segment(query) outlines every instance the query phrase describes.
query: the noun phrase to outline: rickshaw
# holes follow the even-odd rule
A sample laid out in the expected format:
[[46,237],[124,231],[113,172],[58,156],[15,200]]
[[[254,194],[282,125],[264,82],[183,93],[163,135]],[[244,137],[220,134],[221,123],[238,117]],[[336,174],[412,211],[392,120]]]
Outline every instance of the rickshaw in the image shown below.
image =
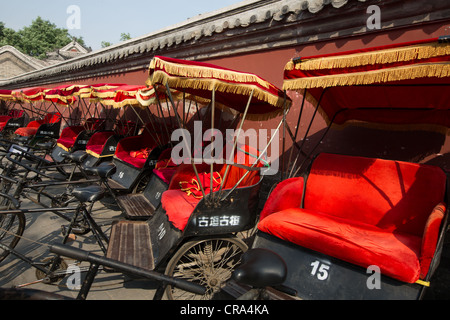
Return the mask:
[[[423,299],[427,286],[433,285],[433,275],[439,264],[448,223],[449,184],[448,173],[434,165],[356,155],[330,153],[324,150],[314,155],[317,145],[311,147],[309,153],[293,160],[298,166],[291,166],[290,175],[273,189],[261,213],[253,249],[274,251],[287,265],[286,277],[265,277],[257,251],[249,261],[239,267],[232,278],[239,283],[261,288],[280,285],[290,288],[302,299]],[[446,133],[450,127],[449,104],[450,47],[446,37],[321,56],[297,58],[287,62],[283,89],[302,92],[306,100],[312,102],[315,108],[311,123],[318,112],[323,116],[328,125],[323,134],[322,139],[332,125],[364,124],[384,129],[435,130]],[[300,150],[304,141],[295,147]]]
[[21,127],[25,124],[25,114],[24,110],[14,109],[16,108],[11,108],[11,105],[16,105],[17,101],[13,95],[11,90],[0,90],[0,102],[4,103],[5,109],[5,113],[2,115],[0,115],[0,135],[2,139],[9,140],[16,128]]
[[[26,220],[24,215],[45,212],[51,212],[70,223],[68,226],[62,226],[63,234],[63,243],[67,242],[71,233],[84,235],[91,231],[102,250],[107,253],[103,243],[108,241],[107,237],[92,217],[92,209],[95,202],[103,198],[105,191],[101,185],[102,181],[108,186],[108,182],[101,177],[71,181],[54,179],[43,171],[39,165],[33,166],[22,163],[20,156],[25,155],[30,158],[30,154],[24,152],[17,158],[7,157],[10,162],[22,168],[21,170],[8,170],[0,175],[2,188],[0,194],[2,198],[2,209],[0,213],[2,224],[0,247],[0,261],[11,253],[30,264],[37,269],[38,278],[45,277],[49,282],[55,279],[55,271],[60,274],[64,274],[63,266],[59,257],[44,264],[30,260],[14,249],[25,229]],[[114,90],[110,97],[115,103],[106,103],[105,105],[117,108],[117,104],[135,105],[136,102],[131,101],[132,90],[124,90],[124,86],[120,86],[121,90]],[[19,208],[22,196],[40,205],[40,208]],[[46,188],[65,186],[67,191],[62,194],[54,194]],[[50,99],[67,99],[68,95],[52,90]],[[79,184],[83,185],[88,184],[94,187],[94,192],[89,188],[72,188]],[[92,99],[91,89],[85,89],[83,95]],[[143,131],[143,137],[147,139],[152,135],[148,133],[148,126]],[[122,135],[128,133],[128,127],[122,126],[120,130]],[[50,199],[51,207],[48,206],[48,201],[40,201]],[[71,159],[71,153],[64,156]],[[30,194],[37,194],[36,200]],[[106,169],[113,172],[108,165]],[[75,202],[76,206],[68,205]],[[92,173],[96,172],[94,166]],[[104,85],[101,90],[106,90]],[[110,84],[107,89],[111,89]],[[150,95],[146,95],[149,100]],[[10,190],[14,185],[14,190]]]
[[[210,298],[228,279],[241,254],[247,250],[247,244],[234,234],[253,228],[257,218],[258,193],[264,170],[268,169],[264,157],[268,146],[261,150],[257,150],[238,142],[238,136],[228,140],[232,152],[218,154],[225,160],[216,164],[203,161],[194,163],[195,148],[186,147],[183,157],[187,163],[179,163],[176,172],[170,180],[170,186],[161,196],[161,204],[147,221],[124,220],[113,223],[110,236],[106,258],[149,270],[157,270],[165,268],[165,275],[182,278],[208,287],[205,296],[188,296],[185,291],[169,286],[158,291],[156,296],[161,297],[165,291],[170,299]],[[240,118],[240,130],[246,119],[267,119],[285,115],[289,110],[291,99],[286,99],[283,92],[271,84],[255,75],[222,68],[213,65],[163,57],[155,57],[150,64],[149,79],[147,83],[157,90],[164,90],[169,99],[170,106],[175,109],[172,89],[180,92],[188,99],[210,103],[211,127],[215,128],[216,108],[229,111]],[[284,120],[282,119],[270,139],[269,144],[275,137]],[[180,127],[183,128],[183,121],[176,111],[175,116]],[[203,155],[211,154],[212,150],[207,147],[201,149]],[[180,144],[184,145],[189,140],[185,139]],[[213,140],[216,133],[209,139]]]
[[[168,136],[163,134],[160,126],[153,120],[147,107],[141,105],[136,96],[143,90],[147,90],[146,86],[136,86],[128,85],[117,88],[109,103],[114,108],[124,108],[124,115],[137,120],[134,123],[141,123],[128,134],[118,142],[112,155],[111,162],[115,168],[115,172],[107,179],[107,187],[120,193],[124,193],[132,192],[142,180],[145,185],[147,182],[146,177],[154,166],[162,150],[169,141]],[[141,114],[142,108],[148,111],[146,115]]]
[[68,107],[70,114],[66,122],[67,126],[62,129],[60,137],[56,140],[56,145],[52,151],[52,158],[57,162],[62,162],[66,160],[66,155],[81,150],[85,150],[87,142],[94,132],[102,130],[105,125],[105,119],[92,116],[90,106],[85,103],[86,96],[90,94],[91,87],[86,85],[66,85],[47,90],[45,94],[46,99]]
[[[48,138],[53,139],[58,138],[60,134],[61,122],[62,118],[61,113],[52,111],[53,112],[47,112],[48,108],[44,108],[47,101],[45,99],[45,94],[46,88],[37,87],[23,89],[17,93],[21,99],[32,104],[31,109],[33,113],[37,113],[35,118],[28,123],[26,127],[21,127],[16,129],[14,140],[18,143],[33,146],[39,141]],[[37,104],[41,104],[38,108]]]
[[116,96],[122,96],[127,94],[131,94],[132,91],[137,90],[135,86],[129,86],[125,84],[100,84],[92,86],[90,92],[85,97],[89,99],[90,103],[95,103],[98,110],[100,107],[103,113],[102,117],[106,120],[104,129],[94,133],[90,138],[85,149],[87,156],[82,163],[82,168],[94,167],[102,162],[111,161],[120,140],[125,137],[135,135],[137,128],[136,122],[125,119],[121,119],[115,120],[118,116],[119,107],[114,107],[117,105],[115,101]]
[[[152,85],[139,90],[135,96],[135,105],[140,106],[139,111],[146,110],[148,122],[144,128],[141,135],[124,139],[118,145],[113,161],[117,169],[110,182],[116,176],[118,181],[125,179],[127,182],[119,185],[128,185],[131,192],[123,193],[117,197],[117,202],[127,219],[146,220],[151,217],[159,205],[162,192],[166,191],[174,170],[175,165],[170,161],[172,148],[171,134],[177,127],[167,104],[168,98],[164,92],[157,91]],[[179,92],[171,90],[172,98],[178,101],[183,99]],[[182,117],[186,122],[188,117],[183,110]],[[143,115],[136,113],[141,120]],[[166,112],[164,112],[164,100]],[[186,114],[190,114],[188,109]]]
[[[45,111],[46,115],[43,119],[33,120],[27,126],[16,130],[17,138],[6,147],[4,152],[11,162],[20,167],[24,164],[28,166],[35,165],[34,169],[44,172],[56,169],[65,178],[72,180],[77,166],[72,163],[68,163],[68,153],[84,148],[89,135],[89,130],[95,129],[97,119],[87,119],[84,125],[81,125],[78,114],[82,99],[78,99],[82,90],[91,90],[87,86],[77,85],[66,85],[51,89],[35,88],[16,91],[16,95],[25,103],[29,103],[34,113],[39,112],[33,109],[34,104],[41,103],[40,109],[53,107],[52,113]],[[61,124],[63,120],[67,126],[60,133]],[[73,167],[70,174],[65,171],[65,167]],[[2,172],[4,176],[14,173],[8,168],[9,173]],[[13,160],[13,156],[19,158]],[[28,161],[23,162],[24,158]],[[24,166],[20,170],[24,170]]]
[[[66,193],[72,190],[71,186],[80,183],[93,183],[101,181],[97,179],[74,181],[66,181],[66,177],[58,178],[48,175],[47,169],[53,166],[41,166],[41,162],[48,161],[24,150],[17,153],[11,152],[7,154],[8,165],[1,175],[1,182],[2,210],[1,217],[2,235],[0,260],[4,259],[9,253],[13,253],[37,268],[44,275],[46,268],[20,255],[14,248],[19,240],[25,228],[26,221],[25,214],[49,211],[69,222],[72,229],[77,230],[83,234],[90,230],[96,230],[96,225],[92,220],[74,219],[78,214],[86,218],[85,207],[83,203],[76,206],[67,206],[71,201]],[[81,98],[90,97],[91,87],[83,86],[68,86],[64,92],[61,86],[58,91],[54,90],[35,90],[39,93],[32,97],[40,102],[45,100],[65,105],[72,104],[75,100],[73,88],[81,89],[77,93]],[[24,197],[40,205],[40,208],[20,209],[21,197]],[[71,189],[59,195],[49,191],[45,188],[59,185],[63,186]],[[51,204],[42,202],[41,198],[50,199]],[[24,89],[18,92],[22,97]],[[36,200],[30,194],[37,194]],[[54,270],[50,267],[50,273]],[[76,213],[70,215],[71,211]],[[50,94],[47,98],[45,94]]]

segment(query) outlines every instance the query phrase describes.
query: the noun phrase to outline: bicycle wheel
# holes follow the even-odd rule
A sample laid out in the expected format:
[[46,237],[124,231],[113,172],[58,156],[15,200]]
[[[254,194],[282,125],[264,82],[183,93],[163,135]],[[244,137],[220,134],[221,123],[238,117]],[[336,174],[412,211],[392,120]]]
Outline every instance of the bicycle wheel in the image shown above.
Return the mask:
[[8,256],[10,251],[6,249],[12,249],[16,246],[24,232],[25,228],[26,221],[25,216],[22,212],[18,214],[0,214],[0,244],[3,246],[0,246],[0,263]]
[[166,269],[166,275],[176,277],[202,285],[206,287],[207,291],[205,295],[197,295],[169,285],[166,289],[167,299],[174,300],[210,300],[214,294],[220,290],[231,276],[234,269],[240,261],[241,255],[248,250],[247,245],[241,240],[233,236],[234,237],[228,237],[198,240],[188,242],[181,247],[175,254],[169,262]]

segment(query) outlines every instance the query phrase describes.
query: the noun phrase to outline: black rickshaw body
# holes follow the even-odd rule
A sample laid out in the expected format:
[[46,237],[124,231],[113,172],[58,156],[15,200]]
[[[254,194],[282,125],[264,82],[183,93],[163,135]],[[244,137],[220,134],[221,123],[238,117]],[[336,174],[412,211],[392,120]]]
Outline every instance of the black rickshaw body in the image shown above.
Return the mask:
[[[373,65],[358,62],[357,66],[345,66],[346,61],[352,60],[358,53],[352,52],[342,54],[342,59],[338,59],[343,65],[333,69],[333,75],[324,75],[320,67],[329,62],[326,57],[319,57],[295,59],[286,65],[284,89],[302,92],[317,110],[326,104],[332,111],[321,110],[328,125],[325,135],[335,120],[340,124],[354,120],[358,123],[370,123],[376,118],[375,125],[388,126],[417,126],[423,130],[423,125],[445,131],[450,127],[448,99],[442,99],[448,92],[448,53],[443,53],[449,43],[436,39],[374,49],[373,56],[382,55],[394,59],[394,67],[388,63],[381,68],[382,63]],[[434,197],[439,200],[433,206],[439,206],[439,223],[435,229],[429,267],[420,277],[404,280],[401,276],[388,275],[375,264],[363,263],[363,252],[352,261],[344,259],[339,251],[330,252],[335,240],[343,243],[347,240],[338,239],[345,232],[337,233],[323,221],[314,226],[301,216],[300,210],[309,210],[304,198],[311,186],[311,169],[323,154],[313,155],[316,147],[312,147],[297,171],[291,170],[292,175],[279,184],[298,181],[298,201],[291,210],[299,211],[299,215],[280,223],[296,224],[304,230],[313,228],[316,233],[305,232],[304,238],[300,239],[302,232],[295,236],[282,229],[272,224],[272,229],[264,228],[269,224],[264,216],[258,224],[258,230],[252,249],[268,249],[280,255],[287,265],[287,277],[283,285],[296,291],[296,297],[302,299],[335,300],[386,299],[420,299],[424,297],[427,288],[433,285],[433,276],[439,264],[441,257],[448,224],[449,184],[448,174],[438,167],[387,159],[366,159],[364,163],[384,163],[398,167],[392,178],[402,189],[400,204],[404,204],[411,191],[399,167],[410,165],[415,168],[433,170],[440,176],[439,184],[431,188],[440,194]],[[329,179],[340,178],[364,177],[371,187],[384,197],[384,201],[391,201],[391,190],[373,182],[367,174],[370,166],[364,166],[356,173],[355,167],[339,172],[330,170],[338,166],[331,162],[328,167],[317,167],[314,174],[322,174]],[[398,47],[402,50],[427,50],[438,61],[438,70],[443,72],[432,73],[427,68],[433,64],[420,64],[420,59],[403,60],[395,54]],[[382,97],[366,95],[369,90],[379,93],[408,92],[419,98],[406,105],[389,106],[389,102],[402,100],[397,96],[391,96],[385,105],[373,105],[372,101]],[[409,248],[422,264],[421,254],[427,249],[404,241],[405,246]],[[326,94],[335,94],[340,90],[354,90],[355,94],[341,99],[329,98]],[[308,68],[302,66],[302,62],[313,64],[315,58],[322,59],[316,74]],[[402,238],[399,230],[386,232],[400,243]],[[339,220],[343,229],[356,230],[345,220]],[[404,217],[404,221],[412,220],[415,215],[414,207]],[[320,242],[321,248],[316,248],[317,239],[329,236],[329,242]],[[382,248],[388,245],[373,238],[373,245]],[[415,199],[419,203],[429,201],[430,191],[424,200],[419,195]],[[363,250],[371,251],[365,239],[360,245]],[[356,192],[347,202],[351,203],[359,197],[357,187]],[[288,208],[274,210],[281,218]],[[337,155],[346,159],[362,159],[355,156]],[[266,203],[276,200],[273,190]],[[352,74],[352,67],[365,71]],[[396,202],[392,202],[392,211],[399,207]],[[404,71],[401,76],[397,68],[400,64]],[[366,90],[364,94],[357,94],[359,88]],[[422,243],[426,241],[426,223]],[[423,67],[423,72],[411,75]],[[319,184],[313,186],[319,194]],[[407,266],[406,260],[397,264]],[[322,223],[323,229],[314,229]],[[323,178],[322,182],[325,187],[327,179]],[[366,240],[372,239],[368,232]],[[324,214],[322,221],[328,218]],[[431,219],[434,211],[429,213]],[[378,174],[383,176],[387,171]],[[332,54],[330,59],[336,60]],[[321,205],[317,203],[314,208]]]

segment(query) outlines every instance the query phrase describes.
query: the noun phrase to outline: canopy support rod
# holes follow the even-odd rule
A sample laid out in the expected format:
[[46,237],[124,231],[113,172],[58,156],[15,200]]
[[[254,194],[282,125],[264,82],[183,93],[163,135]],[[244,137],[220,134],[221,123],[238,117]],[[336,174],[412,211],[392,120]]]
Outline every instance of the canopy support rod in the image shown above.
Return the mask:
[[[169,139],[170,140],[171,135],[169,132],[162,108],[161,101],[160,101],[156,87],[155,88],[155,95],[157,102],[157,110],[160,115],[161,119],[163,119],[163,124]],[[174,103],[172,97],[170,93],[170,88],[167,87],[169,91],[168,90],[168,95],[170,95],[170,99],[173,107],[174,107]],[[170,113],[170,109],[166,99],[166,103],[168,108],[169,116],[169,118],[171,118]]]
[[294,163],[291,169],[291,171],[289,177],[292,177],[292,174],[295,166],[298,160],[304,145],[307,137],[311,128],[312,124],[313,123],[318,110],[322,99],[324,95],[328,88],[325,88],[322,92],[320,97],[318,101],[314,112],[307,129],[305,133],[304,137],[300,146],[300,150],[298,154],[295,159]]
[[[291,136],[291,138],[293,142],[293,146],[297,144],[296,142],[299,130],[300,123],[302,116],[306,99],[307,91],[307,89],[305,89],[304,92],[301,106],[299,114],[297,121],[297,125],[295,131],[295,135]],[[288,163],[288,167],[290,167],[291,162],[294,148],[292,146],[290,153]],[[289,128],[288,126],[288,131],[290,132]],[[301,151],[301,147],[299,151],[300,153]],[[292,173],[291,171],[290,175]]]
[[[283,131],[282,142],[282,153],[283,157],[280,157],[281,163],[281,180],[284,180],[284,172],[285,162],[284,160],[285,146],[286,126],[287,128],[286,119],[286,113],[283,113]],[[284,90],[284,102],[286,102],[287,98],[286,90]]]
[[236,149],[238,140],[244,123],[247,116],[248,110],[252,100],[254,92],[254,88],[250,95],[240,123],[237,135],[234,139],[233,148],[228,160],[227,160],[225,173],[220,186],[219,193],[220,195],[222,192],[223,186],[228,175],[229,170],[230,166],[230,161],[231,161]]
[[[211,137],[210,142],[211,140],[211,146],[213,145],[213,141],[215,140],[214,134],[215,114],[215,87],[213,87],[212,91],[212,95],[211,122]],[[213,154],[213,150],[216,151],[215,149],[211,148],[211,152],[210,177],[210,201],[213,202],[213,158],[214,158]],[[200,180],[198,184],[201,184]]]
[[148,127],[147,127],[139,113],[134,109],[136,108],[131,107],[132,109],[135,113],[137,117],[141,122],[144,125],[143,130],[150,134],[150,135],[154,140],[154,141],[158,141],[159,145],[162,146],[162,143],[160,139],[158,134],[156,134],[157,131],[156,130],[152,120],[150,119],[149,119],[151,124],[156,135],[156,140],[155,137],[155,136]]
[[315,150],[321,143],[333,124],[336,117],[339,113],[348,109],[342,109],[338,111],[333,115],[333,116],[325,131],[322,136],[316,144],[302,162],[297,169],[294,176],[298,174],[298,173],[305,163],[307,159],[310,159],[312,155]]
[[[254,162],[250,168],[251,169],[259,162],[261,158],[266,152],[269,146],[272,142],[279,130],[283,122],[283,120],[281,120],[277,127],[277,128],[271,137],[269,141],[269,142],[264,149],[259,155],[255,162]],[[249,170],[242,176],[236,184],[226,195],[226,196],[221,199],[221,201],[224,201],[238,186],[245,178],[250,172],[250,170]],[[288,109],[283,112],[286,113],[287,113],[289,109]]]
[[[191,160],[191,164],[193,167],[196,177],[199,182],[199,183],[204,199],[206,199],[206,196],[205,191],[200,181],[199,175],[192,156],[189,146],[186,147],[188,147],[189,157]],[[167,96],[168,96],[170,101],[172,105],[172,107],[175,107],[168,83],[166,83]],[[177,112],[175,112],[176,120],[177,120],[180,127],[182,129],[181,125],[181,121]],[[184,134],[184,130],[181,130],[184,142],[186,143],[187,139],[185,135]]]

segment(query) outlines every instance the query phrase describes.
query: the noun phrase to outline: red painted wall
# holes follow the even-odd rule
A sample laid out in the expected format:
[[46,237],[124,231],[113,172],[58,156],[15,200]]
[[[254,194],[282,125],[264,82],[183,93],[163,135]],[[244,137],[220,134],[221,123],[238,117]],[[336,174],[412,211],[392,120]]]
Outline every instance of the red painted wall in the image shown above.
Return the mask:
[[[446,136],[439,133],[429,132],[385,130],[348,126],[344,128],[332,128],[323,142],[315,153],[322,151],[421,162],[436,164],[450,172],[450,141]],[[368,33],[363,35],[313,43],[307,45],[210,60],[207,62],[232,69],[254,73],[271,82],[277,86],[282,87],[284,66],[291,58],[337,52],[342,52],[355,49],[443,36],[449,33],[449,26],[436,23],[405,29]],[[147,70],[141,70],[118,75],[88,79],[78,82],[84,84],[111,83],[144,84],[147,77]],[[313,124],[308,139],[305,143],[305,151],[308,152],[317,141],[323,132],[326,123],[319,116]],[[294,131],[297,121],[301,97],[300,93],[288,92],[289,96],[293,99],[294,104],[288,116],[288,124]],[[297,141],[301,141],[313,112],[312,106],[306,105],[301,124]],[[245,127],[260,128],[275,128],[281,119],[274,120],[261,123],[248,122]],[[293,145],[288,138],[284,149],[289,151]]]

